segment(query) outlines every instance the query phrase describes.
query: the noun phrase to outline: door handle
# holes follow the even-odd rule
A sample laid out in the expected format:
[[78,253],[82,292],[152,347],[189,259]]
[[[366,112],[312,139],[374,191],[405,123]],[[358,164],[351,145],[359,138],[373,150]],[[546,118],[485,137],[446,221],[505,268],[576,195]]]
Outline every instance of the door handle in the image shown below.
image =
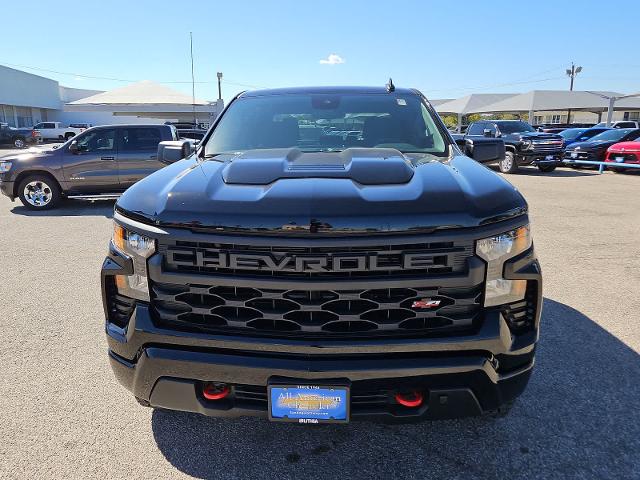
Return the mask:
[[115,157],[111,156],[105,156],[101,157],[101,160],[115,160]]

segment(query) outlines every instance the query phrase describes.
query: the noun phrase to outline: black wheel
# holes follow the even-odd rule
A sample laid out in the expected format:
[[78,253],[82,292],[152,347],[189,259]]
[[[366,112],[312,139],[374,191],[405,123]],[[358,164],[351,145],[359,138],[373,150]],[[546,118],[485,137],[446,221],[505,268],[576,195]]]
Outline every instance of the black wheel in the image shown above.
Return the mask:
[[18,187],[18,196],[25,207],[32,210],[44,210],[54,208],[60,200],[61,196],[61,191],[57,182],[52,178],[46,175],[37,174],[28,176],[21,181]]
[[67,132],[69,133],[66,133],[64,137],[66,139],[64,140],[68,140],[76,135],[74,134],[76,133],[71,132]]
[[514,153],[510,151],[505,151],[505,158],[499,162],[499,168],[502,173],[509,173],[509,174],[517,172],[518,166],[516,162]]
[[24,137],[17,137],[13,139],[13,143],[14,147],[19,148],[25,148],[27,144],[26,145],[26,141]]
[[542,172],[545,173],[549,173],[555,170],[556,169],[556,165],[538,165],[538,169]]

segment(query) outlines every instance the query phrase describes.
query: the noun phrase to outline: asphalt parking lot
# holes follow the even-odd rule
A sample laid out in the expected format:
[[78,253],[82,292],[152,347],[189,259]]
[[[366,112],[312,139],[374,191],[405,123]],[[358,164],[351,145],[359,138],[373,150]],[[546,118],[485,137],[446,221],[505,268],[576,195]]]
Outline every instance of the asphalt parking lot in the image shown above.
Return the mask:
[[530,385],[506,419],[478,418],[399,426],[360,423],[321,427],[273,424],[261,419],[219,420],[195,415],[142,408],[114,379],[107,361],[98,273],[111,235],[112,202],[65,202],[58,211],[33,213],[1,196],[0,201],[0,322],[3,331],[0,352],[0,438],[0,478],[167,478],[192,476],[202,478],[525,478],[640,478],[640,176],[561,169],[546,175],[531,169],[525,174],[507,177],[524,193],[530,204],[535,243],[544,271],[544,308],[537,362]]

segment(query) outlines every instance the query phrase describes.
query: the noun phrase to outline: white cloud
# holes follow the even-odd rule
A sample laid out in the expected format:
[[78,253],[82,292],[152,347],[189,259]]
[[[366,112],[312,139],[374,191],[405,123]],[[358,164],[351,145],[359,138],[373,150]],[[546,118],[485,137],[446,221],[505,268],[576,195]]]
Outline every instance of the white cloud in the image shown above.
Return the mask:
[[338,55],[339,54],[331,53],[326,59],[322,59],[318,62],[321,64],[333,65],[342,64],[346,62],[347,61]]

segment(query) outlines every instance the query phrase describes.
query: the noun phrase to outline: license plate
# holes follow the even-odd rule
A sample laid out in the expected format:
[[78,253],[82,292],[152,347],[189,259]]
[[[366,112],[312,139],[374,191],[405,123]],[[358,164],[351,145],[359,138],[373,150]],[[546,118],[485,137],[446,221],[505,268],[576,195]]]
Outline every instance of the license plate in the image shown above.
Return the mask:
[[618,163],[624,163],[624,157],[615,157],[615,161]]
[[269,386],[269,417],[271,421],[295,422],[300,423],[330,423],[349,422],[349,387],[341,386],[286,385]]
[[545,158],[546,161],[550,161],[554,160],[554,156],[552,155],[547,155]]
[[571,158],[575,159],[576,157],[577,159],[578,155],[576,152],[572,152],[571,154]]

